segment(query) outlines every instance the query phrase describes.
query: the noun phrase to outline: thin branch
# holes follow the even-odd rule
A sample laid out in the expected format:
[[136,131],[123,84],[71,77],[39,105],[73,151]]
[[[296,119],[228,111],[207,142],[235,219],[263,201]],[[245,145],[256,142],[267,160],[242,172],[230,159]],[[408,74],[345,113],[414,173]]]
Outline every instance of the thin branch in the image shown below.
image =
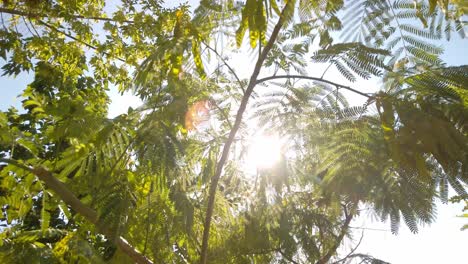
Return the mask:
[[261,255],[270,254],[274,252],[279,253],[282,257],[290,262],[290,263],[295,264],[299,264],[298,262],[294,260],[282,251],[281,248],[269,248],[271,249],[266,249],[253,252],[246,253],[245,255]]
[[348,218],[349,214],[348,209],[346,204],[341,204],[341,206],[342,206],[345,217],[346,218]]
[[31,25],[31,26],[35,32],[37,36],[40,36],[39,32],[37,31],[35,27],[30,18],[28,18],[28,20]]
[[360,227],[356,227],[350,226],[349,228],[357,229],[368,230],[375,231],[390,232],[390,230],[382,229],[374,228]]
[[334,244],[323,257],[319,259],[316,263],[317,264],[325,264],[329,262],[331,258],[336,252],[344,237],[349,228],[349,225],[353,217],[353,213],[348,214],[347,210],[346,212],[345,210],[345,220],[341,229],[341,231]]
[[337,261],[332,263],[332,264],[336,264],[342,262],[346,260],[351,256],[353,255],[353,254],[357,249],[360,245],[363,239],[364,235],[364,230],[361,234],[360,240],[359,241],[355,247],[343,258]]
[[[1,158],[0,162],[11,164],[17,167],[30,172],[37,176],[41,181],[45,182],[46,186],[51,189],[67,204],[75,211],[84,217],[93,224],[104,234],[112,238],[112,232],[104,226],[99,223],[99,218],[98,213],[91,208],[82,203],[68,188],[65,184],[60,181],[49,171],[41,167],[34,168],[26,165],[18,161],[10,159],[5,159]],[[122,237],[118,237],[115,242],[119,249],[133,259],[136,263],[143,264],[152,264],[153,262],[139,252]]]
[[72,39],[84,45],[89,48],[96,50],[97,50],[97,47],[90,44],[81,40],[70,34],[62,31],[58,29],[58,28],[47,23],[41,20],[38,20],[39,23],[45,26],[50,29],[51,29]]
[[350,87],[327,80],[321,78],[308,76],[300,75],[278,75],[274,76],[271,76],[260,79],[256,81],[256,85],[264,82],[267,81],[275,79],[304,79],[316,81],[329,84],[334,86],[338,88],[340,88],[351,91],[355,93],[368,98],[372,98],[374,94],[369,94],[361,92]]
[[27,171],[32,172],[33,172],[33,169],[16,160],[12,159],[0,158],[0,163],[5,163],[9,164],[14,165],[14,166]]
[[[45,22],[41,20],[38,20],[38,22],[46,27],[66,36],[67,37],[76,41],[82,44],[91,49],[98,50],[98,47],[92,45],[70,34],[63,31],[62,31],[56,27]],[[116,59],[122,62],[126,63],[127,62],[123,59],[118,57],[116,57]],[[110,56],[112,55],[106,52],[100,52],[108,56]]]
[[229,117],[223,110],[216,102],[214,99],[209,101],[211,102],[210,103],[214,105],[220,113],[227,123],[230,129],[234,128],[233,127],[233,126],[230,120],[229,121]]
[[277,252],[280,253],[283,258],[287,260],[291,263],[295,264],[299,264],[299,263],[295,261],[290,257],[285,254],[281,249],[277,249]]
[[[322,74],[320,78],[323,79],[326,73],[334,63],[335,61],[336,63],[336,60],[332,60],[326,68]],[[338,59],[342,57],[342,55],[341,55],[337,57],[339,58]]]
[[31,30],[25,18],[26,17],[21,17],[26,27],[32,36],[35,36],[33,32]]
[[[38,18],[51,17],[48,15],[39,13],[31,12],[15,9],[4,8],[0,8],[0,13],[5,13],[13,15],[17,15],[32,18]],[[113,22],[130,23],[134,23],[134,21],[128,20],[124,20],[120,21],[112,18],[93,16],[87,17],[88,16],[76,15],[69,15],[65,16],[54,16],[54,18],[64,18],[69,17],[73,18],[91,20],[108,21]]]
[[329,92],[321,98],[319,102],[318,102],[314,105],[317,107],[330,95],[336,91],[333,90]]
[[[97,50],[98,48],[68,33],[64,32],[60,30],[56,27],[47,23],[40,19],[38,19],[38,22],[46,27],[66,36],[67,37],[76,41],[82,44],[91,49]],[[7,13],[13,15],[19,15],[24,17],[25,16],[29,18],[29,20],[32,18],[44,17],[48,17],[44,15],[39,15],[35,13],[20,11],[13,9],[0,8],[0,14]],[[115,20],[107,18],[99,17],[93,17],[75,16],[71,16],[75,18],[91,19],[100,20],[115,21]],[[126,61],[124,59],[116,57],[116,59],[120,61],[125,63]],[[102,53],[108,56],[112,56],[110,54],[106,52],[102,52]],[[133,21],[123,21],[129,23],[133,23]],[[37,34],[37,30],[34,29],[36,32]],[[33,25],[32,22],[31,25]],[[3,15],[2,18],[3,20]]]
[[242,82],[235,71],[227,62],[217,51],[206,43],[204,42],[202,42],[207,48],[213,52],[223,63],[233,75],[236,79],[240,87],[243,91],[245,94],[244,86]]
[[205,216],[200,263],[205,264],[207,263],[208,244],[210,231],[211,220],[214,208],[215,196],[216,196],[217,186],[223,170],[225,162],[227,161],[232,143],[234,142],[235,136],[240,127],[246,107],[253,90],[257,83],[257,79],[263,64],[279,33],[279,32],[283,25],[285,18],[285,13],[293,1],[289,1],[284,7],[276,25],[273,30],[270,38],[259,57],[256,63],[254,70],[252,74],[238,110],[236,116],[233,128],[230,132],[227,140],[223,148],[220,160],[217,164],[215,173],[212,178],[209,190],[208,202],[206,216]]
[[3,16],[3,13],[0,13],[0,16],[3,28],[6,30],[8,29],[6,28]]

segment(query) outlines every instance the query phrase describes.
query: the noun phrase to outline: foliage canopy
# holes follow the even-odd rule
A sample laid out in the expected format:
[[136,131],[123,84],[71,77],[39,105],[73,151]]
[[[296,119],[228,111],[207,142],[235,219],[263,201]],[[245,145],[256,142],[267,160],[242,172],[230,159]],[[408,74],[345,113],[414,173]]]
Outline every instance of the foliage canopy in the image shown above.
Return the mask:
[[[348,263],[358,258],[362,263],[387,263],[371,256],[357,253],[338,254],[343,241],[352,238],[351,222],[367,207],[379,220],[390,220],[392,233],[397,233],[401,221],[416,233],[420,224],[430,224],[436,217],[435,201],[448,202],[450,187],[457,192],[458,200],[466,199],[468,178],[468,65],[448,66],[441,59],[442,49],[438,41],[466,37],[467,1],[449,0],[364,0],[354,1],[332,0],[262,0],[232,1],[202,0],[195,8],[185,5],[169,7],[159,0],[83,1],[50,0],[46,1],[1,0],[0,56],[3,60],[2,75],[13,76],[26,72],[34,75],[33,81],[21,90],[22,109],[11,108],[0,113],[0,192],[2,230],[0,234],[0,263]],[[259,131],[282,138],[281,159],[271,167],[247,170],[249,138]],[[131,92],[143,101],[142,106],[112,118],[108,116],[109,97],[107,93],[112,87]],[[239,66],[233,65],[239,53],[253,61],[249,77],[238,75]],[[352,85],[364,79],[381,80],[370,94]],[[333,70],[343,78],[325,78]],[[321,75],[317,74],[318,64],[326,65]],[[353,93],[363,100],[349,100]]]

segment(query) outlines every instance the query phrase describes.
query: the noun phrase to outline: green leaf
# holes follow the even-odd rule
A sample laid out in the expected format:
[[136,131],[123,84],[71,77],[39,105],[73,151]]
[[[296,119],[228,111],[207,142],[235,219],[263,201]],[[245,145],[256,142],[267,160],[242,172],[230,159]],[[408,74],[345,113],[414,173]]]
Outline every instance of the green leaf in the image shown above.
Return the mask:
[[39,150],[35,143],[28,140],[24,138],[20,138],[18,139],[17,139],[16,143],[21,146],[28,150],[29,152],[35,156],[37,156],[39,152]]
[[429,13],[432,14],[433,14],[437,5],[438,0],[428,0],[429,2]]
[[236,41],[237,47],[240,47],[242,44],[243,39],[246,31],[248,28],[249,22],[248,24],[248,19],[247,14],[243,14],[246,13],[247,13],[244,6],[244,8],[242,11],[242,18],[239,27],[236,32]]
[[278,0],[269,0],[270,7],[273,8],[273,9],[278,16],[282,13],[281,12],[276,2]]
[[47,212],[48,202],[48,195],[47,191],[44,190],[42,193],[42,199],[41,218],[41,229],[43,236],[49,227],[51,217],[48,211]]
[[200,44],[198,39],[193,38],[192,41],[192,52],[194,59],[195,64],[197,69],[198,74],[200,75],[202,79],[206,78],[206,74],[204,68],[203,62],[201,58],[200,48]]

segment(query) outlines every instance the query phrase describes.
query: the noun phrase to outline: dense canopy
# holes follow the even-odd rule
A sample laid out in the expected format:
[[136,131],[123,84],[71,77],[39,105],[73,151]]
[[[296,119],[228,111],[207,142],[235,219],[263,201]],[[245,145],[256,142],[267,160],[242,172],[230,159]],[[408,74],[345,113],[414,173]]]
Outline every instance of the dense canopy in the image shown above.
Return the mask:
[[[0,4],[0,53],[3,76],[14,76],[28,72],[34,79],[20,92],[21,107],[0,111],[0,263],[353,263],[387,263],[374,256],[359,253],[359,249],[339,250],[345,240],[356,241],[350,223],[367,209],[378,219],[391,222],[391,232],[397,235],[400,224],[406,224],[413,233],[420,225],[432,223],[436,216],[436,201],[449,202],[451,189],[456,195],[452,201],[467,201],[468,167],[468,65],[447,65],[442,59],[442,41],[464,40],[467,30],[468,3],[462,0],[245,0],[202,0],[196,3],[175,5],[158,0],[42,0],[2,0]],[[109,116],[109,89],[134,93],[143,103],[116,116]]]

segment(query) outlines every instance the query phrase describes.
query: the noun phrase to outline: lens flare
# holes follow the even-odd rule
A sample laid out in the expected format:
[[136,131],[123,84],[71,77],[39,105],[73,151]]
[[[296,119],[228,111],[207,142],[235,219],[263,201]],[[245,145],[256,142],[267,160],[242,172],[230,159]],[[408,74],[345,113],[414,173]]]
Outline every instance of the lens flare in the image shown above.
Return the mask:
[[185,116],[185,128],[190,131],[191,130],[197,130],[205,123],[209,120],[210,116],[210,106],[208,101],[199,101],[190,106]]

